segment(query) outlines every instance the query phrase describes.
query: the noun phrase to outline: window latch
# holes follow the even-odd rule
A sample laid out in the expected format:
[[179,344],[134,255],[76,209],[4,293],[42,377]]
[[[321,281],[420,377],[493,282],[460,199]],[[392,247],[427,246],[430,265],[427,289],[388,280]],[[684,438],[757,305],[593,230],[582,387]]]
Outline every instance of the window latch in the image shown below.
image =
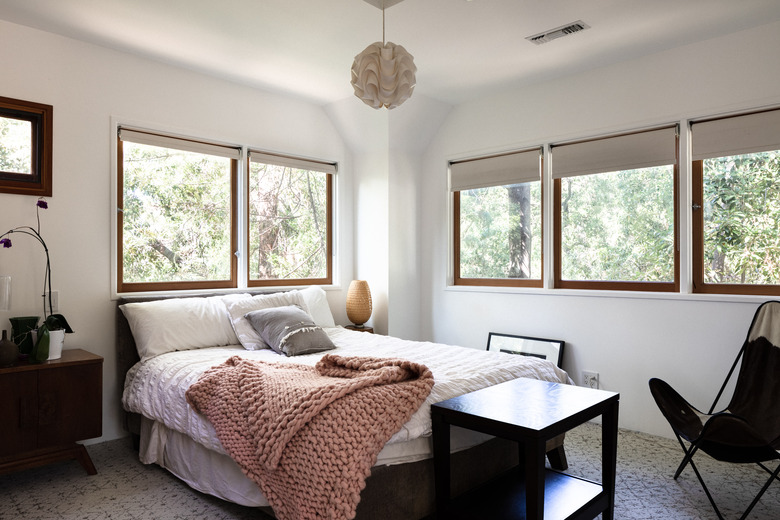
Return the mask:
[[694,211],[699,210],[703,207],[700,204],[694,203],[692,204],[692,208]]

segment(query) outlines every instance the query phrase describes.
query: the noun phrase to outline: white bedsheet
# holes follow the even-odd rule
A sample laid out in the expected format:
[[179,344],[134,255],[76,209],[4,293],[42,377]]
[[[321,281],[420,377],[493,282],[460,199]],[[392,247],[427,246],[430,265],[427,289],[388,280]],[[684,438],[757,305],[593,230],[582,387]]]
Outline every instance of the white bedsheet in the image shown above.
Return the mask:
[[572,383],[567,374],[552,363],[536,358],[426,342],[417,342],[336,327],[325,329],[338,349],[326,352],[289,358],[277,354],[270,350],[248,351],[239,346],[210,348],[167,353],[137,364],[128,372],[123,395],[123,405],[128,411],[139,413],[189,437],[207,448],[225,454],[210,422],[192,410],[186,402],[185,392],[208,368],[222,363],[234,354],[244,358],[313,365],[327,352],[350,356],[399,357],[424,364],[433,372],[435,382],[432,392],[423,405],[401,429],[388,441],[388,446],[428,436],[431,432],[430,404],[519,377],[525,377],[562,383]]

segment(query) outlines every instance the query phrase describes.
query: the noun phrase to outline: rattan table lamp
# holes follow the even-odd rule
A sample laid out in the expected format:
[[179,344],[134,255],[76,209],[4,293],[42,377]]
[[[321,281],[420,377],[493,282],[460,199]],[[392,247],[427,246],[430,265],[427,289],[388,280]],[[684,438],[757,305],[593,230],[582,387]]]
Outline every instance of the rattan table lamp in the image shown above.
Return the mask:
[[348,319],[354,323],[356,328],[362,328],[371,315],[372,311],[372,303],[370,290],[367,281],[363,280],[353,280],[350,284],[346,300],[346,310]]

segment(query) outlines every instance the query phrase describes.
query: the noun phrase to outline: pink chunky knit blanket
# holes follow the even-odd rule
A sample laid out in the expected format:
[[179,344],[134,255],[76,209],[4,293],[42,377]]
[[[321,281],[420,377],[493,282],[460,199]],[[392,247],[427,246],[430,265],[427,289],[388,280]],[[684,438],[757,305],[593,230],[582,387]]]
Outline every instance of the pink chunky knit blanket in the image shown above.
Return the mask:
[[434,383],[432,374],[425,366],[401,359],[350,357],[328,354],[315,367],[293,364],[245,360],[235,356],[206,372],[186,392],[187,402],[212,423],[225,450],[260,488],[280,520],[335,519],[354,519],[362,489],[380,450],[421,405],[429,394]]

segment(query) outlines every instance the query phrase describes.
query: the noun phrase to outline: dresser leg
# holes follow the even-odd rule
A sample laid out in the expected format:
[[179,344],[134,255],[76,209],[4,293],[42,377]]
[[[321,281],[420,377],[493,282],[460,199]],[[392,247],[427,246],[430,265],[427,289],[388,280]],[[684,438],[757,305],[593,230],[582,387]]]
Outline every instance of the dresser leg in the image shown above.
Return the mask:
[[76,453],[74,453],[75,457],[86,471],[88,475],[96,475],[97,471],[91,458],[85,446],[81,444],[76,444],[78,445],[74,449]]

